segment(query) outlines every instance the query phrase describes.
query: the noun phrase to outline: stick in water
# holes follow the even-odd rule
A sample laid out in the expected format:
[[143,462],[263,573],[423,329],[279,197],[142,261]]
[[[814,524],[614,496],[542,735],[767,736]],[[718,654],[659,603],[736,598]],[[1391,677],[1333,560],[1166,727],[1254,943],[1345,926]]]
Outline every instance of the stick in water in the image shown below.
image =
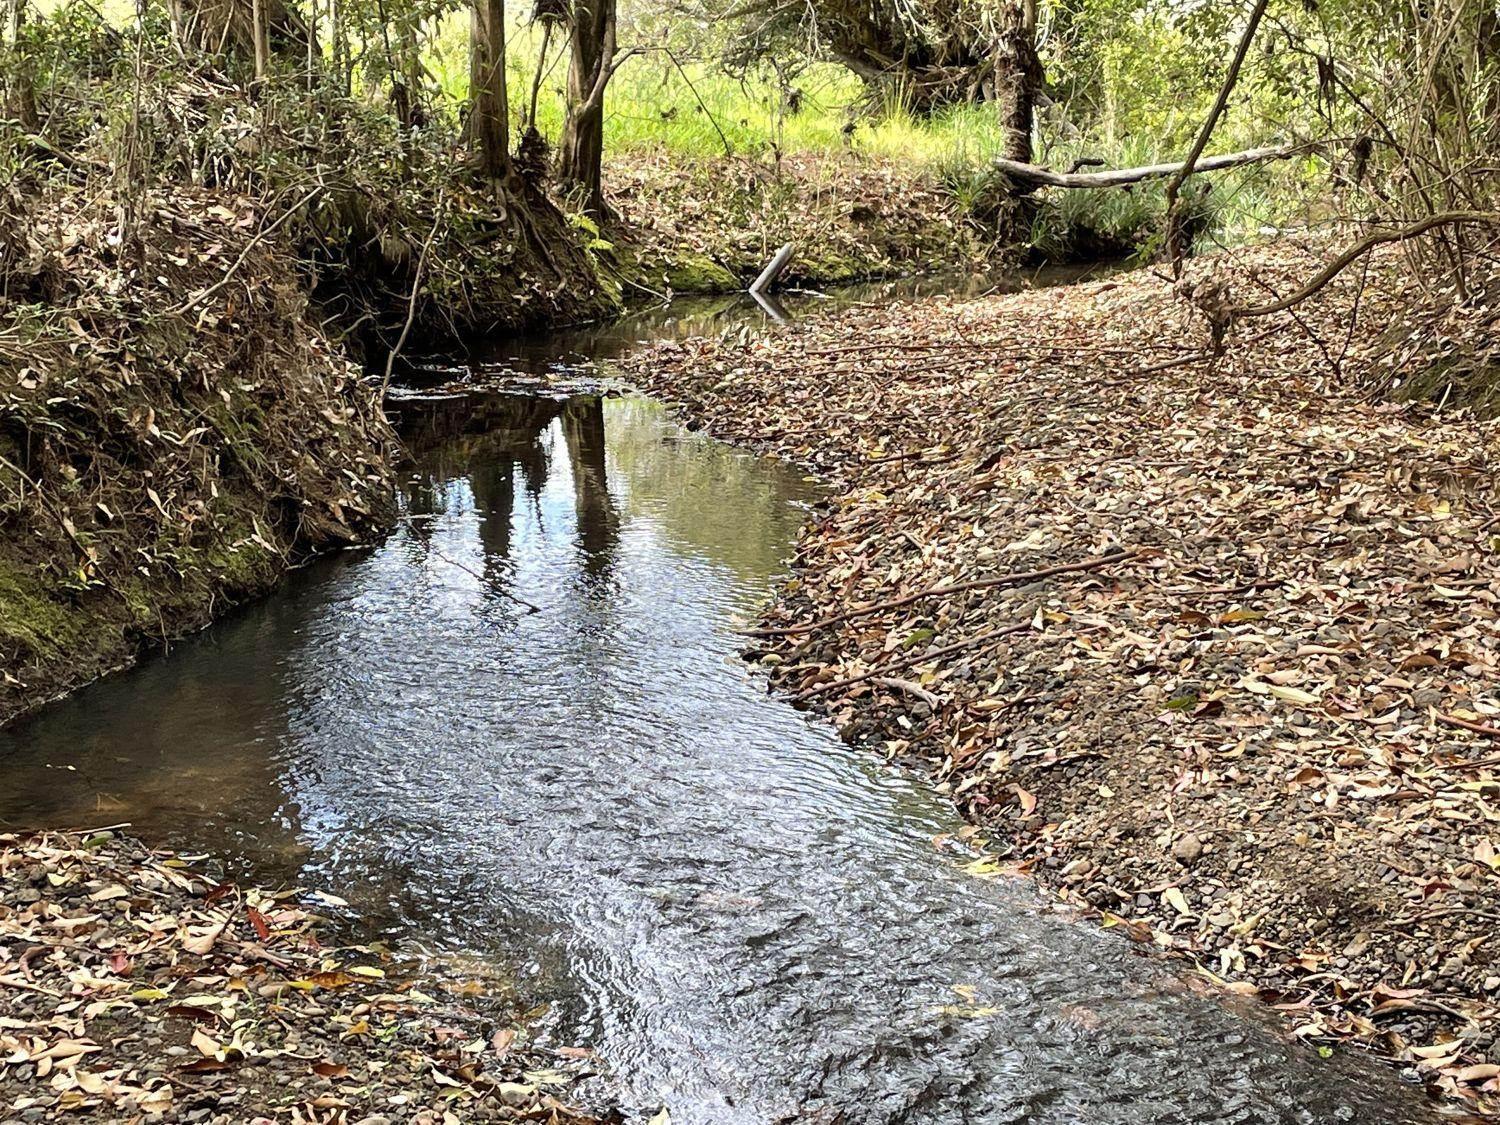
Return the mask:
[[780,247],[769,263],[749,288],[749,292],[755,295],[763,294],[774,284],[785,271],[792,257],[794,250],[793,243],[786,243]]

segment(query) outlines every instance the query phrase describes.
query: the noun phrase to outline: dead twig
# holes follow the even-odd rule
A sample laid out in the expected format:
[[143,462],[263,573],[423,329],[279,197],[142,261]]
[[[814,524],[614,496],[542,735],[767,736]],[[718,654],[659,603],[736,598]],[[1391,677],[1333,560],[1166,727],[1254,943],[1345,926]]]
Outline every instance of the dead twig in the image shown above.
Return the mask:
[[1225,111],[1250,47],[1268,6],[1270,0],[1256,0],[1216,99],[1187,157],[1168,183],[1165,192],[1167,215],[1167,240],[1174,279],[1180,279],[1187,250],[1182,234],[1179,192],[1187,177],[1192,174],[1218,123]]
[[392,379],[395,363],[408,338],[415,320],[418,300],[429,254],[445,215],[446,198],[443,190],[440,190],[435,207],[433,224],[422,246],[414,271],[412,285],[408,299],[405,321],[395,344],[387,355],[381,390],[381,402],[386,397]]
[[799,635],[875,613],[903,607],[924,599],[973,590],[1022,584],[1061,574],[1089,571],[1135,558],[1139,553],[1139,549],[1131,548],[1070,563],[1023,572],[1016,572],[963,582],[938,584],[896,599],[855,607],[845,612],[812,622],[793,626],[744,630],[741,635],[763,637]]
[[[792,702],[797,702],[871,680],[889,680],[891,673],[932,661],[962,651],[984,645],[1010,635],[1026,631],[1032,627],[1028,619],[934,650],[885,664],[866,673],[814,686],[791,696]],[[931,699],[937,698],[924,692]]]
[[165,314],[171,317],[183,315],[227,286],[247,260],[252,251],[266,240],[306,205],[325,190],[323,186],[319,185],[306,194],[253,237],[245,246],[234,262],[229,266],[221,279]]
[[1405,227],[1374,233],[1355,243],[1335,258],[1303,286],[1290,295],[1264,305],[1254,306],[1237,306],[1228,310],[1229,319],[1237,320],[1270,315],[1287,310],[1314,295],[1352,264],[1377,247],[1389,243],[1409,240],[1440,226],[1470,224],[1500,226],[1500,212],[1480,211],[1445,211],[1432,214]]
[[1440,712],[1436,714],[1436,719],[1444,724],[1464,729],[1493,738],[1500,739],[1500,728],[1477,722],[1463,719],[1459,717]]
[[526,608],[529,614],[541,613],[541,607],[493,583],[490,578],[468,566],[450,557],[437,548],[429,545],[427,549],[442,561],[468,574],[481,582],[488,589],[497,594]]

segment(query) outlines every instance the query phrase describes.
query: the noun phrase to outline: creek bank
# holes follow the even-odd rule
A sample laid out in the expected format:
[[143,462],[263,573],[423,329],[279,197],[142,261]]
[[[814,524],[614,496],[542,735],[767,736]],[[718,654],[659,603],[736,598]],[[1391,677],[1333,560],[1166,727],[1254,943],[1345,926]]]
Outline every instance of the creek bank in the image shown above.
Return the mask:
[[[631,298],[672,290],[736,290],[761,263],[761,244],[796,227],[800,279],[826,281],[927,268],[969,255],[950,208],[922,176],[863,160],[788,160],[775,172],[756,160],[725,160],[675,172],[663,156],[622,161],[614,186],[623,216],[618,246],[560,210],[540,187],[517,175],[503,190],[474,180],[460,156],[433,143],[414,144],[383,117],[337,96],[276,104],[191,67],[150,85],[141,115],[184,143],[150,150],[152,189],[120,187],[119,138],[91,113],[58,112],[53,147],[23,149],[13,189],[0,200],[0,620],[0,723],[191,631],[271,587],[288,568],[316,553],[370,540],[386,527],[395,441],[380,411],[382,362],[361,374],[348,355],[379,356],[405,334],[407,349],[475,334],[610,318]],[[189,153],[219,152],[208,185]],[[319,168],[308,167],[307,129],[318,137]],[[783,225],[752,235],[754,223],[779,214]]]
[[617,210],[629,290],[684,293],[736,292],[756,276],[780,244],[791,241],[798,250],[782,282],[792,285],[829,285],[916,273],[992,269],[998,256],[980,226],[968,219],[954,196],[932,171],[849,152],[833,155],[795,154],[771,161],[747,157],[685,159],[669,152],[632,152],[610,170],[611,201]]
[[382,527],[390,511],[392,434],[379,408],[379,391],[314,322],[293,256],[285,246],[257,235],[264,212],[253,198],[177,188],[137,199],[131,236],[122,242],[120,212],[109,194],[91,197],[74,184],[42,179],[9,196],[0,210],[4,316],[0,344],[0,722],[134,659],[140,652],[202,627],[230,606],[267,591],[290,565],[313,553],[363,541]]
[[[692,426],[787,457],[825,476],[835,495],[800,540],[794,574],[767,612],[750,652],[780,690],[830,718],[849,741],[924,770],[996,842],[1002,860],[1134,939],[1185,956],[1228,989],[1273,1003],[1301,1039],[1366,1045],[1473,1108],[1491,1108],[1500,1085],[1497,841],[1493,795],[1500,787],[1500,564],[1493,428],[1464,414],[1372,402],[1369,390],[1420,369],[1421,355],[1394,356],[1379,338],[1418,298],[1387,260],[1381,286],[1360,296],[1352,277],[1208,363],[1206,329],[1170,286],[1147,271],[1074,287],[977,300],[891,306],[876,325],[864,310],[796,326],[770,337],[665,343],[620,361],[628,379],[674,403]],[[1287,291],[1317,267],[1316,253],[1282,244],[1246,253],[1226,274]]]
[[313,1121],[445,1123],[459,1121],[544,1121],[559,1125],[594,1125],[619,1118],[567,1104],[567,1092],[591,1067],[584,1050],[546,1050],[532,1043],[502,985],[425,965],[405,965],[380,945],[336,946],[314,895],[240,888],[202,863],[106,831],[93,834],[0,835],[0,1115],[23,1122],[46,1119],[234,1122]]

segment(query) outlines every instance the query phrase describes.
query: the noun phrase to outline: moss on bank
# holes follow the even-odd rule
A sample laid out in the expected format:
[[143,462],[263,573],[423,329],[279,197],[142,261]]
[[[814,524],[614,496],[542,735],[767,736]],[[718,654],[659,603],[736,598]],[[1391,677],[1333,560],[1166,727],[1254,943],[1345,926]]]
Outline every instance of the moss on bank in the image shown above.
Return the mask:
[[[566,216],[524,182],[500,190],[468,178],[459,164],[440,170],[432,153],[411,156],[416,185],[382,199],[380,183],[353,177],[293,208],[264,193],[188,186],[170,161],[159,169],[161,186],[126,209],[102,174],[109,157],[99,138],[79,135],[85,166],[31,161],[0,212],[0,531],[0,721],[203,625],[228,607],[264,592],[300,557],[368,538],[379,530],[389,496],[392,439],[379,408],[379,388],[353,365],[327,326],[375,325],[375,356],[412,316],[413,343],[609,316],[627,300],[739,290],[781,239],[799,244],[790,281],[826,284],[976,261],[980,252],[939,188],[921,175],[867,160],[711,161],[685,169],[655,161],[613,170],[620,221],[604,232]],[[338,143],[393,144],[373,125]]]
[[903,166],[850,152],[836,156],[800,156],[771,161],[736,156],[687,160],[664,152],[635,154],[611,172],[611,185],[632,280],[643,290],[706,293],[738,289],[758,273],[778,246],[789,241],[798,249],[784,281],[794,285],[825,285],[939,269],[960,269],[986,265],[995,253],[977,226],[967,220],[952,192],[928,168]]
[[1480,419],[1500,419],[1500,338],[1494,313],[1495,283],[1492,279],[1471,279],[1472,295],[1468,301],[1453,302],[1442,292],[1419,292],[1399,310],[1399,314],[1379,335],[1364,379],[1372,392],[1405,403],[1429,402],[1440,408],[1470,408]]
[[93,196],[68,179],[37,177],[9,199],[0,223],[9,248],[0,331],[0,721],[130,660],[143,650],[200,627],[231,605],[264,592],[301,556],[366,539],[381,527],[389,511],[391,434],[379,409],[379,391],[313,323],[296,262],[288,248],[256,234],[266,220],[257,202],[220,192],[175,190],[143,199],[123,240],[114,201]]

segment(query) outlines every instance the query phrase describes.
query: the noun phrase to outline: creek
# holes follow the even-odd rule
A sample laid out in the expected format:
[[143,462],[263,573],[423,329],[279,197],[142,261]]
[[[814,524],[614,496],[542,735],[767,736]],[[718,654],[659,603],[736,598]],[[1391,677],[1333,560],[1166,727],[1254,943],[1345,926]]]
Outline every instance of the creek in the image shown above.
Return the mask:
[[1140,955],[1123,938],[1071,917],[1027,882],[974,876],[955,811],[922,783],[844,747],[836,733],[774,697],[740,659],[736,627],[751,619],[778,579],[817,487],[787,466],[684,432],[648,399],[601,396],[574,367],[650,335],[768,326],[745,305],[697,301],[611,328],[484,347],[459,366],[426,364],[427,375],[474,386],[397,399],[408,452],[399,526],[378,548],[326,559],[294,575],[277,595],[0,733],[0,826],[74,826],[129,821],[142,836],[226,857],[244,879],[283,880],[339,895],[362,926],[510,979],[524,1000],[547,1005],[539,1030],[554,1043],[595,1047],[610,1086],[641,1119],[666,1105],[674,1125],[777,1122],[1108,1123],[1399,1123],[1438,1119],[1421,1094],[1378,1065],[1341,1052],[1327,1059],[1287,1038],[1268,1013],[1190,984],[1179,967]]

